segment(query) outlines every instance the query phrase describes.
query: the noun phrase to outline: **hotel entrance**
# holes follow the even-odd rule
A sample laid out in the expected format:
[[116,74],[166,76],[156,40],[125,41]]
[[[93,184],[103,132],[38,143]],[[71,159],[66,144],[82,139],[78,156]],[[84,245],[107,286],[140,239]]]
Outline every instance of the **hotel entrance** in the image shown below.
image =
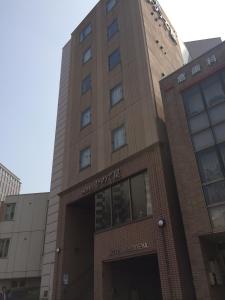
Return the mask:
[[112,292],[111,299],[114,300],[161,300],[162,298],[160,279],[158,263],[156,255],[144,255],[146,256],[137,257],[129,259],[108,263],[105,264],[110,264],[111,278],[111,284]]
[[[123,164],[117,169],[107,171],[64,192],[60,199],[62,214],[60,220],[60,239],[58,243],[59,251],[56,272],[55,289],[58,296],[55,300],[151,300],[174,299],[190,300],[194,299],[189,270],[186,266],[185,250],[180,261],[174,242],[177,235],[173,238],[170,222],[170,214],[166,212],[166,193],[157,193],[165,185],[155,176],[149,170],[157,167],[153,164],[159,160],[154,158],[148,169],[150,153],[143,155]],[[162,219],[166,220],[164,227],[159,227],[157,222]]]

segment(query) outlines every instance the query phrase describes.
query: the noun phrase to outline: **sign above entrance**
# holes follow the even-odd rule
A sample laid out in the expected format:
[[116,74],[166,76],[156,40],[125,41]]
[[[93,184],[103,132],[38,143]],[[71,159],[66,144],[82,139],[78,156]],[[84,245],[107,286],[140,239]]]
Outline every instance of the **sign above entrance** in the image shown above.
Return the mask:
[[110,256],[115,256],[125,254],[127,254],[131,252],[135,252],[136,251],[150,248],[150,243],[148,242],[141,242],[137,244],[136,244],[120,249],[113,249],[111,252]]
[[104,176],[98,178],[91,184],[86,186],[82,191],[82,195],[84,195],[95,192],[96,191],[102,187],[107,184],[111,184],[115,182],[117,180],[121,178],[121,171],[119,168],[115,170]]

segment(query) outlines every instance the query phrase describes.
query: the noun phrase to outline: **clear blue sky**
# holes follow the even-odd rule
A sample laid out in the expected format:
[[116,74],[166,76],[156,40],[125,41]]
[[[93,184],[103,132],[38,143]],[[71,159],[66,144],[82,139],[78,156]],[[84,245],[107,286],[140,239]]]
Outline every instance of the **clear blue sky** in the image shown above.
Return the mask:
[[[98,2],[95,0],[0,0],[0,35],[1,39],[0,58],[0,161],[20,178],[22,182],[22,193],[49,191],[50,183],[56,114],[57,107],[62,46],[70,39],[70,34],[90,10]],[[170,17],[175,27],[183,40],[191,40],[224,35],[225,22],[222,14],[225,8],[221,8],[212,13],[211,1],[204,1],[205,9],[204,13],[199,9],[203,1],[194,1],[194,13],[189,1],[173,0],[160,0],[161,4]]]

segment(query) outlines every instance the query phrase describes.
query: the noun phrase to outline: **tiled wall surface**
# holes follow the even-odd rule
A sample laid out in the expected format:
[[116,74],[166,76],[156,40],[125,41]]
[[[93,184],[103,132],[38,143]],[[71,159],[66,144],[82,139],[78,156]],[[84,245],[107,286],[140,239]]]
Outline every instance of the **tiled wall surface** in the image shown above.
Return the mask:
[[61,75],[59,96],[57,120],[55,140],[55,144],[53,161],[52,174],[51,186],[47,220],[45,242],[42,269],[41,291],[40,295],[42,300],[46,291],[47,292],[50,300],[51,298],[54,274],[54,266],[56,249],[57,227],[58,223],[59,207],[59,199],[58,194],[62,188],[62,180],[64,149],[65,138],[66,118],[67,113],[68,91],[70,63],[70,47],[71,49],[70,42],[63,48]]

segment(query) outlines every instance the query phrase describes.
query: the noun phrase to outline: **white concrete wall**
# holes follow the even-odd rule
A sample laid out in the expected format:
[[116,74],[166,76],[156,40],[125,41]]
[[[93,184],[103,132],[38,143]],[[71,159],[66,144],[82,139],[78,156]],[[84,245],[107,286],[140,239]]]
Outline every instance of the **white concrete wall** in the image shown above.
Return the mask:
[[11,221],[7,221],[1,220],[0,225],[0,239],[5,238],[9,238],[10,240],[9,249],[7,258],[0,258],[0,282],[4,279],[26,278],[35,277],[40,277],[41,273],[41,266],[43,254],[43,249],[45,233],[46,221],[49,193],[41,193],[39,194],[32,194],[12,196],[8,196],[5,201],[5,203],[16,203],[14,219]]
[[40,299],[44,299],[44,294],[46,291],[48,295],[48,299],[52,299],[53,283],[54,277],[55,259],[55,255],[57,235],[57,231],[59,208],[59,199],[58,194],[62,188],[63,157],[64,157],[65,134],[66,122],[67,110],[69,83],[70,61],[71,46],[70,42],[64,47],[62,57],[61,76],[60,85],[58,107],[57,123],[56,130],[54,152],[52,172],[51,186],[48,211],[46,233],[42,271],[41,286]]

